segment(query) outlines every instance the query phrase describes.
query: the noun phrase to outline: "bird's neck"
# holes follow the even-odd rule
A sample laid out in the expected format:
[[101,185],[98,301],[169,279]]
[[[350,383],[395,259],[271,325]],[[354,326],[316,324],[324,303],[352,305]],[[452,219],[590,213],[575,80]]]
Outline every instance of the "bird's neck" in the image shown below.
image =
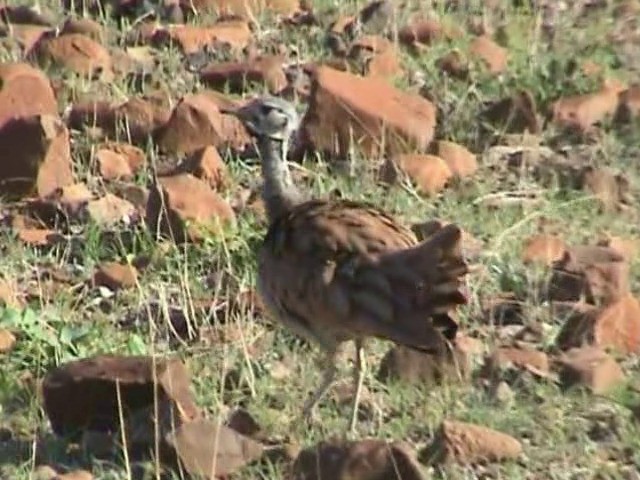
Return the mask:
[[302,201],[302,196],[294,184],[286,160],[287,143],[284,141],[280,141],[268,138],[262,138],[258,140],[258,147],[261,159],[263,182],[262,195],[268,219],[272,222]]

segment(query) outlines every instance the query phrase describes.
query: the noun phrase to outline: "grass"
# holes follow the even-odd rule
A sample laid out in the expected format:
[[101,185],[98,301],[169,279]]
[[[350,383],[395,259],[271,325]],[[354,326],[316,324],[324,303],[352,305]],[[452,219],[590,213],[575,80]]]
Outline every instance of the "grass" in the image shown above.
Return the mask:
[[[147,306],[154,301],[166,312],[172,307],[183,308],[195,330],[210,326],[202,315],[194,314],[194,301],[204,298],[223,303],[255,285],[255,249],[265,229],[254,216],[245,213],[234,230],[197,246],[168,246],[141,278],[136,288],[113,295],[101,290],[61,288],[43,302],[36,298],[23,310],[7,307],[0,311],[0,325],[15,330],[20,338],[14,350],[3,356],[0,374],[0,478],[27,479],[36,464],[51,464],[62,468],[87,467],[98,479],[124,479],[128,471],[123,458],[100,461],[52,436],[37,393],[37,383],[50,368],[69,360],[99,353],[138,354],[177,353],[189,367],[198,404],[212,417],[239,406],[244,406],[273,438],[292,437],[305,447],[344,430],[349,408],[329,399],[320,404],[321,425],[288,432],[288,420],[296,414],[320,375],[312,349],[247,307],[222,316],[224,321],[213,325],[214,330],[226,332],[231,341],[176,341],[166,314],[151,316]],[[482,424],[508,433],[523,441],[526,456],[520,461],[474,468],[453,466],[434,473],[434,478],[583,479],[622,479],[640,468],[640,435],[627,409],[614,398],[596,397],[580,390],[564,392],[551,382],[526,381],[514,387],[515,400],[503,405],[476,384],[447,384],[434,388],[377,383],[370,374],[367,383],[388,416],[379,430],[373,422],[360,422],[360,435],[410,440],[417,448],[427,443],[444,417]],[[533,287],[543,273],[521,264],[520,247],[543,217],[559,225],[564,238],[571,243],[593,243],[602,230],[625,237],[638,237],[637,206],[631,214],[599,214],[586,193],[546,187],[541,205],[492,209],[473,203],[484,195],[513,188],[486,168],[435,198],[421,198],[410,189],[395,188],[387,191],[377,184],[362,158],[354,176],[335,175],[323,161],[306,161],[312,194],[322,196],[337,188],[348,198],[371,201],[394,213],[408,223],[434,218],[452,219],[486,244],[480,260],[486,274],[471,281],[473,300],[459,318],[465,332],[482,337],[489,349],[498,342],[495,329],[481,321],[480,300],[507,289],[526,297],[531,321],[542,320],[550,325],[540,347],[551,346],[560,324],[543,312]],[[547,50],[539,43],[535,28],[536,10],[507,6],[503,20],[508,38],[509,64],[507,72],[495,77],[477,71],[472,82],[451,81],[438,71],[435,61],[453,46],[463,48],[470,38],[436,44],[416,58],[401,50],[405,70],[424,72],[426,90],[434,95],[442,109],[438,138],[459,142],[480,156],[490,146],[477,118],[485,102],[501,98],[519,89],[528,89],[543,107],[559,97],[593,90],[598,82],[579,73],[566,74],[569,62],[595,61],[611,74],[630,81],[634,74],[619,63],[614,45],[602,40],[615,21],[608,10],[590,14],[577,25],[572,15],[560,16],[554,48]],[[48,265],[60,265],[70,270],[76,284],[89,276],[98,262],[127,259],[159,248],[142,227],[120,232],[136,241],[104,243],[100,226],[88,224],[78,226],[74,241],[41,251],[21,244],[8,229],[0,233],[3,256],[0,276],[36,292],[51,286],[41,275]],[[605,125],[599,143],[590,147],[596,163],[622,171],[637,187],[640,155],[638,129],[616,129]],[[142,92],[134,84],[119,79],[111,83],[87,80],[52,68],[46,71],[52,79],[64,77],[68,85],[59,99],[61,112],[70,100],[94,94],[120,101]],[[180,53],[173,48],[156,51],[161,63],[153,78],[170,92],[174,102],[183,94],[203,89],[196,78],[183,71]],[[100,195],[106,188],[91,168],[92,139],[73,131],[73,151],[77,178]],[[281,35],[305,58],[327,58],[320,30],[293,29]],[[245,468],[233,478],[281,479],[287,465],[262,463]],[[256,179],[255,166],[227,157],[231,175],[243,185]],[[122,46],[128,27],[104,16],[98,20],[110,31],[110,47]],[[606,442],[595,438],[591,431],[603,413],[611,418]],[[373,341],[367,361],[373,371],[389,345]],[[319,14],[331,7],[354,13],[355,6],[323,0],[314,2]],[[640,381],[640,370],[634,358],[623,362],[630,385]],[[436,7],[443,18],[461,26],[470,12],[452,12]],[[133,472],[141,478],[154,478],[154,466],[136,465]],[[0,47],[0,61],[17,60],[15,50]],[[540,187],[532,178],[517,178],[517,188]],[[263,32],[275,42],[272,19],[265,17]],[[637,292],[640,272],[636,261],[632,266],[632,287]],[[146,152],[150,164],[161,160],[150,144]],[[544,144],[557,134],[550,125],[542,134]],[[121,323],[134,312],[138,321],[124,328]],[[397,79],[399,88],[413,88],[405,79]],[[145,186],[149,176],[143,173],[136,181]],[[54,18],[62,20],[64,12],[53,9]],[[278,369],[290,372],[283,378],[273,373]],[[196,23],[209,23],[209,17],[196,19]],[[230,372],[237,381],[225,381]]]

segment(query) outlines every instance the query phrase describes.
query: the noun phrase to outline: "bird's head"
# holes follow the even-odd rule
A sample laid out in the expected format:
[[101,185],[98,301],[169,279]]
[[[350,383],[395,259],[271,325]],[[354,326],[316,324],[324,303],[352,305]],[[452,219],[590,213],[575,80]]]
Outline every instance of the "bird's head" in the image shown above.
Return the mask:
[[300,121],[299,116],[292,103],[277,97],[267,95],[259,97],[236,109],[226,110],[225,113],[229,113],[235,115],[243,124],[249,133],[257,139],[269,139],[287,143],[291,136],[298,128]]

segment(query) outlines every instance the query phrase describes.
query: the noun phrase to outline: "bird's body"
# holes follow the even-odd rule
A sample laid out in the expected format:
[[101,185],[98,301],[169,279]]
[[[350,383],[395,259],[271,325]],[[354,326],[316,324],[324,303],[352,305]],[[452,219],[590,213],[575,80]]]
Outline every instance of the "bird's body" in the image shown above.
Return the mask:
[[[352,340],[356,343],[356,397],[350,425],[354,428],[363,370],[362,343],[368,337],[382,338],[426,352],[442,352],[456,334],[457,324],[447,315],[451,310],[467,301],[459,289],[467,268],[461,253],[461,232],[454,224],[443,227],[426,240],[419,242],[414,233],[388,214],[372,205],[348,200],[305,199],[292,184],[285,158],[288,120],[296,124],[295,110],[283,100],[264,97],[235,112],[258,140],[264,180],[263,196],[269,220],[269,227],[258,254],[258,291],[271,315],[295,333],[320,346],[325,353],[326,368],[323,382],[305,406],[306,416],[332,383],[336,372],[335,356],[344,342]],[[282,127],[283,133],[276,133],[274,125]]]

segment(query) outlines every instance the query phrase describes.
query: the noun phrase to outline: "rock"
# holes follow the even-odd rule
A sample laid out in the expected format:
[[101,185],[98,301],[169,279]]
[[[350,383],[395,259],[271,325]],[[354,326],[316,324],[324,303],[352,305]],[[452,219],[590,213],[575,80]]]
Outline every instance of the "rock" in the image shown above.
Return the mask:
[[47,114],[53,116],[57,116],[57,104],[51,84],[45,74],[41,71],[23,63],[2,63],[0,67],[0,129],[9,121],[21,117],[31,117],[38,115]]
[[482,304],[483,317],[487,323],[495,325],[522,325],[526,322],[525,313],[525,303],[517,298],[513,292],[501,292],[497,294],[483,299]]
[[615,174],[611,169],[605,168],[595,168],[591,166],[586,166],[579,170],[578,180],[580,187],[590,193],[597,199],[601,209],[605,212],[614,212],[622,210],[629,205],[633,205],[634,200],[629,196],[630,186],[628,178],[621,174]]
[[4,23],[11,24],[25,24],[45,26],[52,26],[55,22],[50,16],[39,12],[34,8],[24,5],[20,5],[16,6],[4,6],[0,8],[0,18]]
[[626,90],[619,94],[618,103],[614,116],[614,121],[617,123],[628,123],[637,118],[640,117],[640,84],[636,84],[631,86]]
[[47,465],[40,465],[34,469],[32,475],[32,480],[55,480],[55,477],[59,474],[51,466]]
[[57,474],[54,480],[93,480],[94,476],[89,472],[85,470],[73,470],[75,471],[68,472],[64,474]]
[[290,15],[299,10],[301,1],[297,0],[257,0],[249,2],[245,0],[195,0],[192,2],[196,10],[207,11],[212,11],[219,15],[236,16],[253,20],[262,14],[268,12],[284,15]]
[[9,50],[17,50],[22,54],[23,58],[29,58],[33,49],[41,40],[54,34],[54,30],[50,27],[18,24],[14,24],[9,31],[4,30],[5,38],[3,42],[5,48]]
[[528,90],[521,90],[510,96],[491,103],[489,106],[480,113],[480,119],[488,123],[495,129],[505,133],[521,133],[526,131],[532,134],[539,134],[542,129],[541,122],[538,117],[537,107],[533,96]]
[[192,476],[197,476],[213,480],[232,474],[244,466],[258,459],[262,456],[264,449],[262,445],[215,421],[199,419],[181,425],[173,431],[166,434],[165,441],[168,448],[172,449],[182,468]]
[[70,128],[81,130],[92,128],[99,128],[107,136],[113,138],[124,136],[130,143],[141,144],[146,144],[150,136],[168,121],[170,114],[168,107],[158,99],[150,96],[143,97],[133,97],[123,103],[117,105],[104,101],[93,101],[74,104],[68,115],[67,123]]
[[439,464],[453,462],[463,464],[474,464],[484,462],[495,462],[510,459],[514,459],[521,455],[523,450],[520,442],[507,434],[479,425],[449,420],[444,420],[432,443],[420,453],[421,462],[429,464]]
[[133,223],[134,219],[138,216],[136,207],[130,202],[108,192],[106,195],[98,199],[87,202],[86,210],[92,221],[103,227],[108,227],[113,226],[119,223],[123,223],[126,225]]
[[608,247],[614,250],[624,257],[626,262],[632,262],[637,258],[640,253],[640,239],[636,238],[625,238],[607,234],[602,238],[598,240],[597,245],[599,246]]
[[228,427],[245,436],[250,437],[254,437],[261,432],[262,428],[260,425],[250,413],[243,409],[240,408],[233,411],[228,420],[227,425]]
[[223,115],[220,110],[220,101],[216,96],[207,92],[187,95],[180,100],[174,109],[168,121],[156,134],[156,142],[162,151],[171,154],[190,154],[201,148],[211,145],[220,148],[227,146],[240,149],[251,143],[247,134],[238,119],[228,115]]
[[3,157],[0,163],[0,183],[5,194],[20,196],[35,194],[43,198],[58,188],[73,183],[72,161],[70,152],[69,133],[63,123],[57,118],[51,115],[44,114],[25,117],[19,117],[5,122],[0,129],[0,149],[3,153]]
[[61,35],[72,34],[80,34],[90,38],[96,42],[103,44],[105,43],[106,37],[103,27],[97,22],[89,18],[67,18],[63,24],[60,33]]
[[220,191],[225,189],[231,183],[226,165],[215,147],[211,146],[207,146],[193,152],[185,161],[180,171],[184,173],[190,173],[196,177],[204,181],[215,191]]
[[99,173],[102,178],[106,180],[125,179],[129,179],[133,177],[133,172],[126,158],[122,155],[107,149],[101,149],[96,152],[96,161],[97,159]]
[[125,417],[150,406],[153,411],[155,394],[160,409],[169,408],[180,416],[175,420],[188,421],[199,418],[201,414],[192,397],[189,376],[184,365],[178,359],[155,359],[144,356],[133,356],[100,355],[66,363],[47,372],[43,380],[42,391],[45,411],[51,423],[53,431],[58,435],[66,435],[85,429],[109,432],[118,431],[120,424],[120,414],[118,406],[118,387]]
[[285,60],[284,56],[274,55],[267,55],[241,62],[233,62],[215,63],[205,68],[200,71],[200,78],[204,84],[212,88],[233,93],[244,93],[251,83],[266,87],[270,93],[274,94],[282,90],[288,84],[283,67]]
[[482,370],[482,375],[486,377],[497,377],[501,370],[514,367],[519,370],[525,370],[539,377],[546,377],[549,373],[549,361],[547,355],[543,352],[530,348],[506,347],[501,347],[494,350],[490,355],[486,357]]
[[392,1],[386,0],[372,0],[363,7],[361,9],[358,14],[358,18],[362,26],[363,30],[367,33],[375,33],[380,34],[384,33],[389,26],[394,14],[395,6]]
[[[382,79],[358,76],[323,66],[318,66],[311,69],[311,92],[308,109],[301,122],[302,134],[316,149],[335,157],[346,159],[351,149],[351,139],[356,139],[358,145],[354,145],[364,156],[376,158],[386,153],[392,156],[404,153],[425,150],[433,138],[436,121],[436,110],[433,104],[421,97],[400,91]],[[378,100],[374,103],[370,102],[371,97]]]
[[554,103],[552,107],[553,122],[560,126],[572,128],[582,132],[587,132],[593,125],[609,116],[614,115],[618,107],[619,99],[619,94],[625,90],[625,86],[616,80],[607,79],[603,83],[600,90],[592,93],[561,98]]
[[454,177],[463,178],[468,177],[472,175],[477,171],[478,167],[476,156],[464,147],[452,142],[441,140],[437,142],[436,155],[445,161]]
[[610,390],[624,381],[625,376],[617,362],[605,352],[597,347],[585,347],[568,350],[559,360],[560,366],[560,379],[565,388],[569,388],[578,385],[587,386],[594,394],[603,394]]
[[146,213],[147,223],[153,233],[159,232],[172,238],[177,243],[200,240],[203,235],[219,232],[224,225],[235,223],[235,215],[228,203],[212,190],[202,181],[189,174],[180,174],[167,177],[160,177],[157,184],[153,185],[150,192]]
[[423,353],[403,346],[395,346],[389,349],[381,361],[376,376],[378,380],[388,383],[394,379],[412,385],[437,385],[447,382],[466,380],[470,372],[471,363],[470,358],[472,353],[456,341],[454,348],[455,359],[449,354],[440,355]]
[[129,264],[123,264],[116,262],[107,262],[99,266],[93,276],[92,283],[95,286],[104,286],[114,291],[124,288],[133,288],[137,283],[137,279],[138,275],[135,267]]
[[0,327],[0,354],[5,354],[11,351],[15,345],[17,340],[15,336],[10,331]]
[[623,354],[637,354],[640,350],[640,303],[631,293],[620,299],[601,308],[578,305],[568,312],[569,314],[563,326],[556,339],[556,344],[563,350],[586,345],[594,345],[603,348],[613,348]]
[[99,43],[89,37],[82,34],[72,33],[55,37],[44,37],[33,47],[32,51],[38,58],[40,62],[50,62],[57,66],[62,67],[79,74],[89,76],[100,75],[103,80],[109,80],[113,78],[112,63],[108,50]]
[[393,43],[385,38],[377,35],[366,35],[358,38],[352,43],[347,53],[348,58],[364,66],[363,72],[366,76],[373,77],[378,77],[384,79],[392,79],[402,74],[402,69],[398,53]]
[[0,306],[5,306],[16,309],[20,309],[24,306],[24,302],[16,280],[12,280],[0,278]]
[[394,442],[388,442],[376,439],[366,439],[358,441],[323,441],[316,445],[301,451],[292,466],[292,478],[310,480],[334,479],[338,480],[361,479],[366,480],[401,478],[405,480],[422,480],[426,478],[418,462],[414,451],[407,443],[398,441]]
[[462,34],[460,30],[441,23],[433,19],[418,18],[413,20],[407,25],[399,29],[398,34],[398,38],[399,42],[413,51],[422,49],[426,46],[430,45],[437,41],[445,39],[453,39],[458,37]]
[[468,59],[458,50],[453,50],[440,57],[436,62],[436,66],[444,73],[456,79],[463,80],[467,80],[469,76],[469,72],[470,68]]
[[478,58],[484,63],[490,73],[495,74],[503,73],[506,69],[508,60],[508,53],[506,49],[498,45],[487,35],[483,35],[475,38],[471,43],[469,47],[469,54],[471,58]]
[[239,20],[233,20],[216,23],[210,26],[178,25],[171,25],[165,28],[156,30],[153,34],[153,43],[159,46],[174,43],[180,48],[183,54],[189,54],[196,53],[204,47],[226,45],[238,51],[248,46],[252,36],[252,33],[247,22]]
[[568,247],[564,241],[559,236],[544,234],[537,234],[525,240],[521,255],[522,260],[524,264],[538,263],[547,266],[553,265],[553,263],[562,259]]
[[100,174],[105,180],[125,179],[129,179],[145,164],[145,154],[141,149],[132,145],[124,143],[108,142],[100,147],[96,153],[96,157]]
[[584,295],[587,301],[591,303],[601,302],[609,303],[626,296],[629,291],[629,266],[622,255],[610,248],[599,246],[575,246],[568,249],[560,260],[554,263],[552,275],[548,287],[548,294],[550,299],[560,301],[577,301]]
[[51,246],[64,240],[64,237],[56,231],[51,229],[39,228],[20,227],[16,228],[18,239],[28,245],[35,247],[40,247]]
[[415,184],[420,192],[426,195],[435,195],[444,189],[453,176],[453,173],[446,162],[439,157],[427,154],[403,154],[398,155],[387,161],[381,168],[379,174],[379,180],[385,183],[392,184],[401,183],[405,175]]

